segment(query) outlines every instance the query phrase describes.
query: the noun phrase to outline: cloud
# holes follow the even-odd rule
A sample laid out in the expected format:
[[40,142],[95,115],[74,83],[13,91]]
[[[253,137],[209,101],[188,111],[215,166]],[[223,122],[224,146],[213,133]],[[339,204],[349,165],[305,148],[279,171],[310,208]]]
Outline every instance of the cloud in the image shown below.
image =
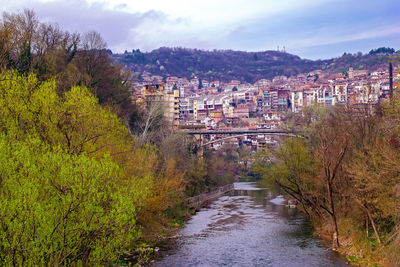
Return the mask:
[[25,8],[33,9],[41,21],[58,23],[62,29],[74,32],[83,33],[92,30],[100,32],[110,48],[122,48],[122,45],[130,45],[122,49],[126,49],[137,47],[135,43],[130,40],[132,32],[142,27],[150,24],[155,25],[160,25],[165,23],[167,16],[163,13],[159,11],[151,10],[144,12],[135,12],[131,13],[124,11],[124,6],[119,4],[116,8],[110,9],[105,3],[95,2],[91,4],[84,1],[75,0],[63,1],[62,0],[45,2],[31,1],[27,4],[22,2],[8,10],[12,12],[20,12]]
[[[267,1],[263,0],[253,0],[251,4],[246,0],[224,0],[182,1],[178,0],[164,1],[150,0],[135,2],[120,0],[113,1],[105,0],[101,2],[94,0],[81,1],[77,0],[66,1],[56,0],[14,1],[16,7],[26,6],[34,9],[41,19],[59,22],[62,28],[72,31],[84,32],[93,29],[99,31],[106,40],[111,49],[119,51],[136,47],[146,50],[150,50],[162,46],[186,46],[211,49],[212,48],[229,48],[241,43],[246,44],[240,40],[231,38],[228,34],[232,33],[237,38],[246,33],[246,27],[241,28],[241,24],[246,21],[251,21],[256,17],[266,18],[276,14],[297,10],[304,5],[296,0]],[[328,2],[333,0],[309,0],[307,6]]]
[[165,17],[162,13],[151,10],[144,13],[128,13],[118,9],[116,10],[108,9],[104,4],[98,3],[89,5],[76,0],[71,1],[53,2],[40,5],[35,8],[36,11],[40,17],[46,20],[51,20],[59,23],[62,27],[71,31],[85,32],[91,30],[95,30],[101,33],[103,37],[111,48],[118,46],[122,43],[127,43],[131,30],[139,27],[149,21],[153,21],[154,23],[162,21]]
[[330,32],[330,34],[320,35],[316,37],[303,39],[292,43],[290,44],[294,46],[305,47],[316,46],[336,44],[361,40],[369,39],[373,39],[383,37],[388,37],[394,35],[400,34],[400,23],[399,25],[395,25],[388,27],[380,27],[373,29],[367,29],[363,31],[358,32],[336,33]]
[[309,0],[305,1],[293,0],[211,0],[195,1],[179,0],[161,1],[155,0],[137,1],[115,0],[13,0],[0,7],[0,10],[19,11],[24,7],[33,8],[41,20],[58,22],[62,28],[71,31],[85,32],[91,30],[99,31],[112,50],[116,52],[138,48],[147,51],[163,46],[179,46],[206,49],[235,49],[251,51],[267,50],[285,46],[289,52],[305,51],[317,46],[329,48],[342,45],[347,48],[349,43],[360,45],[360,39],[373,46],[372,40],[384,41],[389,36],[399,35],[398,13],[400,2],[393,0],[367,1],[355,0]]
[[[336,56],[340,55],[345,51],[368,51],[372,48],[391,45],[398,46],[394,40],[400,39],[398,15],[394,10],[399,10],[400,2],[385,0],[372,3],[363,3],[357,0],[336,0],[338,1],[307,5],[307,9],[301,8],[295,12],[286,10],[283,12],[267,16],[254,16],[252,20],[244,22],[232,29],[224,40],[224,45],[234,49],[244,49],[248,51],[254,51],[274,49],[285,46],[287,51],[311,58],[316,58],[332,56],[332,50]],[[315,56],[311,53],[318,50]]]

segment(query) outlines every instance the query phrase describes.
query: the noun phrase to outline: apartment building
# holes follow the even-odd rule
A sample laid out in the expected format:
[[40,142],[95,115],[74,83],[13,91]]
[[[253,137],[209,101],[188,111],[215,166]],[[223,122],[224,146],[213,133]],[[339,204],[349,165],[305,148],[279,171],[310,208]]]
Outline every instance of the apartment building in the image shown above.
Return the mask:
[[180,104],[179,97],[180,99],[179,90],[175,90],[166,92],[162,84],[153,84],[149,85],[144,85],[142,91],[143,89],[143,97],[145,102],[148,107],[150,106],[153,108],[159,108],[161,109],[166,120],[175,126],[179,125],[180,113]]

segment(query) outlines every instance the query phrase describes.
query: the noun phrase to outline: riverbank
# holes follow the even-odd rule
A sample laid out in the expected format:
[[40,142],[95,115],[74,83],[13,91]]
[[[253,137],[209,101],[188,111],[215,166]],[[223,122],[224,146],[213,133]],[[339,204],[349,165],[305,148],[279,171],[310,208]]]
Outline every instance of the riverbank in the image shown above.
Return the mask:
[[[378,244],[377,245],[376,239],[372,238],[367,239],[365,233],[355,227],[350,221],[346,221],[339,219],[338,222],[340,237],[339,235],[340,246],[337,251],[351,266],[370,267],[392,267],[382,255],[387,253],[386,249]],[[332,243],[332,235],[333,231],[329,222],[322,222],[316,218],[310,218],[310,221],[314,230],[314,235],[324,241],[330,247]],[[282,197],[283,204],[287,205],[289,197]],[[299,211],[303,213],[300,207]]]
[[[372,267],[392,267],[385,257],[387,254],[387,248],[378,244],[374,238],[367,238],[365,232],[355,228],[354,224],[348,221],[338,220],[339,230],[340,237],[339,235],[340,246],[338,251],[346,261],[353,266]],[[315,234],[328,243],[332,243],[332,231],[331,226],[327,223],[323,224],[319,222],[314,221],[313,224],[315,228]]]

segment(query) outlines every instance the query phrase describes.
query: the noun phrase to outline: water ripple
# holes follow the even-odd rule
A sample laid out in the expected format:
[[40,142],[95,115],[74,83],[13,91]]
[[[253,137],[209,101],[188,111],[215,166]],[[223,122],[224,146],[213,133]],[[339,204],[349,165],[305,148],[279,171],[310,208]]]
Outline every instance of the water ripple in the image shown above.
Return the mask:
[[208,207],[201,210],[192,217],[181,231],[182,238],[176,240],[160,252],[160,259],[152,265],[157,266],[199,266],[203,267],[212,266],[275,266],[279,267],[290,266],[349,266],[338,255],[324,247],[321,241],[313,237],[310,225],[300,213],[283,205],[277,205],[266,200],[267,191],[258,189],[251,183],[235,183],[235,191],[233,195],[224,196],[211,203]]

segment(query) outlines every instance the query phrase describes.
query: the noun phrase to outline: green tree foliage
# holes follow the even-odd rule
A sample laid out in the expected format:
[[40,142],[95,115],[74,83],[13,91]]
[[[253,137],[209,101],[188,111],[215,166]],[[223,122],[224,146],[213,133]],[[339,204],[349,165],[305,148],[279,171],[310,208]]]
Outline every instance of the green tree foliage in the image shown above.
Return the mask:
[[120,185],[124,172],[107,156],[98,160],[91,158],[84,154],[78,155],[71,155],[60,148],[51,148],[35,138],[23,141],[15,141],[2,133],[0,137],[0,198],[2,204],[0,208],[0,261],[2,265],[50,265],[54,266],[74,264],[91,265],[97,265],[116,260],[140,236],[135,221],[136,209],[132,200],[135,193],[131,192],[132,188]]
[[148,236],[157,235],[165,224],[165,212],[182,201],[183,179],[183,169],[177,166],[175,158],[181,160],[179,149],[175,147],[176,153],[167,147],[174,148],[174,140],[165,139],[165,152],[147,144],[137,147],[134,139],[118,117],[105,107],[100,106],[96,97],[85,87],[74,87],[60,96],[57,92],[55,80],[40,82],[33,73],[27,76],[18,75],[14,70],[0,73],[0,154],[0,197],[2,201],[0,224],[3,230],[0,240],[0,259],[6,264],[26,265],[47,264],[52,265],[71,264],[98,265],[112,262],[129,249],[133,250],[141,232]]
[[137,204],[149,194],[139,172],[129,172],[118,153],[127,149],[132,142],[126,129],[115,115],[98,105],[96,98],[85,88],[75,87],[60,97],[57,93],[55,81],[39,82],[33,73],[27,77],[17,75],[14,71],[0,74],[0,154],[0,196],[1,200],[0,223],[2,230],[0,236],[0,260],[5,264],[26,265],[46,264],[53,265],[76,263],[95,265],[117,259],[128,247],[133,249],[133,243],[140,235],[136,221]]
[[369,54],[371,55],[376,54],[393,54],[395,53],[395,49],[393,48],[385,47],[381,47],[379,48],[370,50]]
[[317,177],[318,167],[314,161],[312,152],[308,145],[302,140],[298,138],[285,139],[284,143],[283,143],[274,154],[275,159],[271,165],[263,163],[264,161],[271,162],[270,158],[266,155],[258,155],[258,157],[262,157],[266,159],[261,160],[254,165],[254,171],[262,176],[269,187],[273,187],[274,182],[288,194],[297,200],[302,204],[302,208],[309,216],[312,208],[317,214],[321,213],[318,201],[318,196],[316,193],[321,189],[322,185],[321,181]]
[[114,114],[98,105],[98,100],[84,87],[74,87],[62,97],[57,95],[55,81],[41,82],[32,74],[27,77],[19,76],[11,71],[0,76],[0,90],[1,94],[0,101],[0,127],[4,132],[18,140],[24,139],[27,135],[36,137],[51,145],[60,145],[71,154],[79,154],[84,152],[102,155],[112,147],[114,151],[122,142],[128,142],[129,133]]

